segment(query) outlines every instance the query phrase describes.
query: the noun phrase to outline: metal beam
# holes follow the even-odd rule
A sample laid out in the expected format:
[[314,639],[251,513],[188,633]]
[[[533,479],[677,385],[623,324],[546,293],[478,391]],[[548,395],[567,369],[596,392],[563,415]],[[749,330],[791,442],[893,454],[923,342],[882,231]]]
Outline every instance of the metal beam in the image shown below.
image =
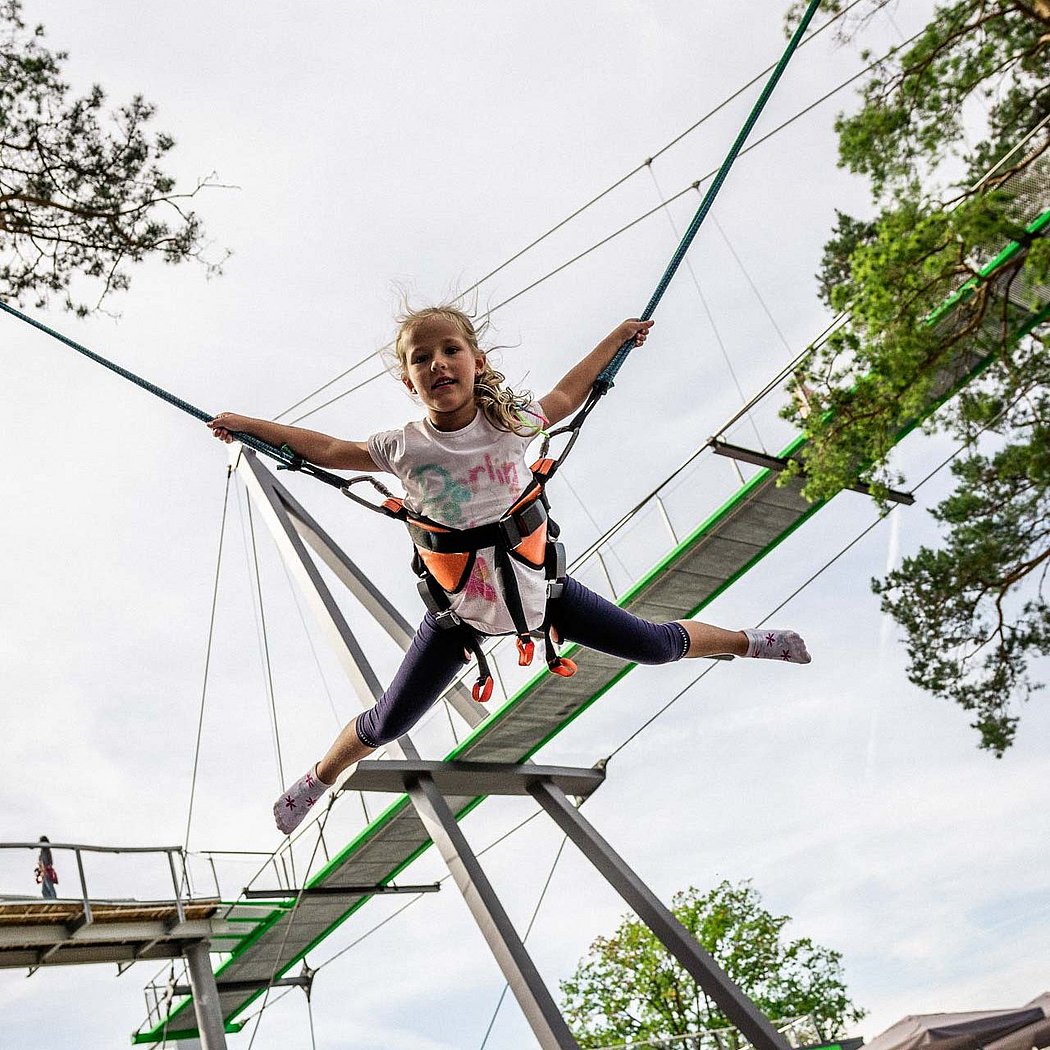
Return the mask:
[[[286,987],[300,987],[309,988],[312,984],[312,977],[299,976],[278,978],[266,981],[254,981],[250,980],[238,981],[220,981],[216,983],[217,990],[221,993],[226,992],[254,992],[261,988]],[[176,984],[173,988],[173,995],[180,996],[188,995],[193,993],[192,986]]]
[[409,794],[428,833],[438,848],[532,1029],[542,1050],[578,1050],[578,1045],[474,854],[445,799],[428,773],[420,773],[409,788]]
[[314,897],[331,897],[348,896],[353,897],[392,894],[414,894],[438,892],[441,888],[438,882],[429,884],[407,885],[388,884],[384,885],[333,886],[328,885],[295,889],[262,890],[246,888],[242,890],[242,897],[249,899],[298,899]]
[[555,783],[565,793],[588,798],[605,780],[605,770],[493,762],[449,761],[361,761],[352,775],[345,781],[344,786],[359,790],[404,793],[421,774],[433,781],[444,796],[525,795],[530,793],[531,785],[541,780]]
[[183,954],[186,959],[193,999],[193,1004],[202,1050],[226,1050],[225,1030],[217,985],[211,965],[208,942],[202,940],[186,946]]
[[[78,945],[74,942],[64,947],[48,966],[88,965],[132,963],[140,961],[154,961],[182,957],[184,946],[182,942],[161,942],[148,952],[136,954],[133,946],[116,944],[88,945]],[[0,969],[30,969],[34,971],[40,968],[38,950],[28,948],[17,950],[9,950],[0,954]]]
[[530,786],[529,792],[667,948],[757,1050],[788,1050],[788,1043],[734,983],[639,877],[584,818],[557,787],[549,781],[539,780]]
[[[777,472],[785,470],[791,462],[789,458],[776,457],[763,452],[759,452],[713,438],[708,442],[715,453],[738,461],[750,463]],[[885,497],[889,501],[904,505],[914,505],[915,499],[913,494],[886,489]],[[871,496],[871,486],[860,481],[848,486],[852,490]]]
[[130,922],[98,922],[83,926],[71,935],[64,925],[26,924],[14,926],[0,926],[0,953],[4,948],[31,945],[37,948],[46,948],[56,944],[72,943],[83,944],[139,941],[144,942],[157,938],[183,941],[226,936],[236,938],[245,937],[244,930],[221,920],[217,926],[211,920],[191,920],[174,927],[160,920],[152,921],[137,920]]

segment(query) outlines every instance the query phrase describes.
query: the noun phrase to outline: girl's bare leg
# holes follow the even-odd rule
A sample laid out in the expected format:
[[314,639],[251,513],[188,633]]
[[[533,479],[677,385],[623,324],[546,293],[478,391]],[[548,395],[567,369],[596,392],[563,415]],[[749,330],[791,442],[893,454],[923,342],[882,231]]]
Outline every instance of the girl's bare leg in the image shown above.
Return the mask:
[[685,657],[709,657],[728,654],[732,656],[779,660],[794,663],[807,664],[811,662],[811,657],[802,638],[793,630],[766,628],[731,631],[696,621],[676,621],[684,628],[691,641]]
[[333,785],[340,773],[350,766],[371,754],[375,749],[363,744],[356,731],[356,721],[351,721],[341,731],[323,758],[316,764],[315,774],[324,784]]
[[696,621],[685,620],[678,621],[688,634],[690,641],[689,648],[685,654],[687,658],[708,657],[719,655],[731,655],[741,657],[747,654],[749,643],[747,635],[742,631],[733,631]]
[[357,734],[355,722],[351,722],[343,728],[324,757],[310,770],[301,777],[278,798],[273,807],[275,821],[279,830],[289,835],[306,816],[308,812],[333,784],[341,772],[375,750],[362,742]]

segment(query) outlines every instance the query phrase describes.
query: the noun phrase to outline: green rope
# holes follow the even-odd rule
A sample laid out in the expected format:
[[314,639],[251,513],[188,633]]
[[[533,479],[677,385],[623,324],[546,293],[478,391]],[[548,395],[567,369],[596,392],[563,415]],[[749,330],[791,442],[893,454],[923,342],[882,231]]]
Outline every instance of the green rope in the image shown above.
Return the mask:
[[[216,417],[206,412],[94,352],[0,299],[0,309],[52,337],[79,353],[202,422],[210,422]],[[244,445],[277,461],[289,469],[302,469],[323,481],[341,488],[347,480],[304,463],[288,446],[278,448],[254,436],[235,432],[234,437]]]
[[[732,166],[800,42],[822,0],[812,0],[785,50],[714,179],[640,318],[644,320],[650,319],[686,254]],[[595,387],[599,397],[612,387],[614,377],[635,344],[634,339],[626,341],[596,380]]]

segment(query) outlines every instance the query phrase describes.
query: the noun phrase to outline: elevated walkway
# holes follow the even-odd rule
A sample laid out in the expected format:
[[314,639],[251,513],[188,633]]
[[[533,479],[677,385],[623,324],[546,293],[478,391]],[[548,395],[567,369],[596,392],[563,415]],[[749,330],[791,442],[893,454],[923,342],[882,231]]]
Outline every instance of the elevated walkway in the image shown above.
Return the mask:
[[[238,1016],[276,979],[283,975],[368,900],[376,888],[387,886],[431,845],[431,838],[407,793],[393,802],[307,883],[304,894],[271,901],[269,915],[234,948],[232,956],[215,974],[227,1031],[239,1030]],[[778,486],[778,467],[799,454],[806,440],[802,436],[789,443],[771,465],[761,469],[708,518],[698,524],[617,600],[620,606],[639,615],[662,620],[692,617],[723,592],[821,508],[802,499],[798,478]],[[589,650],[570,651],[580,668],[572,680],[540,672],[490,715],[463,702],[456,707],[474,726],[472,733],[448,753],[446,761],[524,763],[631,670],[634,665]],[[1008,318],[1012,337],[1019,338],[1050,315],[1050,292],[996,281],[1001,266],[1026,252],[1029,241],[1009,245],[981,271],[1003,307],[988,324]],[[988,352],[978,332],[940,380],[928,407],[929,413],[987,366]],[[196,1036],[189,998],[176,1005],[162,1023],[147,1026],[133,1037],[136,1044]],[[258,465],[251,465],[255,478],[287,512],[301,536],[311,543],[324,538],[322,530],[275,482],[263,479]],[[456,818],[464,817],[485,796],[472,792],[445,797]],[[931,323],[951,332],[954,305],[967,297],[964,288],[931,317]],[[412,630],[387,606],[381,612],[394,637],[409,638]],[[1050,212],[1045,212],[1027,228],[1031,237],[1044,235],[1050,222]],[[322,555],[337,572],[349,565],[330,555]],[[647,506],[662,496],[658,490]]]
[[[186,946],[209,941],[230,952],[254,930],[255,924],[268,919],[271,909],[246,902],[224,904],[214,898],[191,898],[180,892],[185,883],[184,855],[180,847],[111,847],[72,843],[46,843],[63,877],[61,885],[78,884],[79,896],[50,899],[0,894],[0,968],[27,968],[31,973],[42,966],[115,962],[119,967],[139,961],[174,958],[184,954]],[[162,872],[171,879],[171,897],[158,900],[106,899],[91,894],[85,872],[84,855],[130,855],[128,860],[162,859]],[[41,842],[0,843],[0,856],[27,854],[31,858],[41,849]]]
[[249,934],[256,923],[267,919],[272,908],[245,903],[225,904],[214,898],[185,900],[136,901],[74,900],[29,901],[0,899],[0,968],[26,968],[32,971],[42,966],[99,963],[124,964],[181,957],[187,944],[209,940],[220,950],[230,951]]

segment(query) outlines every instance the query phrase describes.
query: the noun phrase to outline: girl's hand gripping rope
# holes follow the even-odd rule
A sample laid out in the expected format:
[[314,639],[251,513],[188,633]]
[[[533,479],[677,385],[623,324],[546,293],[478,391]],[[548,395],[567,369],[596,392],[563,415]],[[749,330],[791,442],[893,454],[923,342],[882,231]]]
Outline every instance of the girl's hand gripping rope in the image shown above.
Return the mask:
[[618,344],[617,348],[632,339],[636,348],[643,345],[655,321],[649,320],[643,321],[636,319],[627,319],[613,332],[613,337]]
[[231,443],[235,440],[234,433],[246,433],[252,421],[249,417],[229,412],[223,412],[206,423],[215,437],[227,443]]

